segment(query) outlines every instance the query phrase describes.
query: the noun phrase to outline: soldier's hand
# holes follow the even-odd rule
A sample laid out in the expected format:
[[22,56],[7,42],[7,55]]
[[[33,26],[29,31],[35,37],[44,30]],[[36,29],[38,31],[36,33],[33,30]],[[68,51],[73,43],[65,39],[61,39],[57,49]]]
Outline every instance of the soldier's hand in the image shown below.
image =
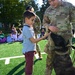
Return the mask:
[[54,26],[49,26],[49,30],[54,33],[55,33],[59,31],[58,27]]

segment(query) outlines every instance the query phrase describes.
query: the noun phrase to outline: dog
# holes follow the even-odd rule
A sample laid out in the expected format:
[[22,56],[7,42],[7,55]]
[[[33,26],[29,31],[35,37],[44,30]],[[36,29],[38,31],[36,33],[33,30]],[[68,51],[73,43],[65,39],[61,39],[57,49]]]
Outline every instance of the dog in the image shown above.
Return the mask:
[[[65,40],[62,36],[52,33],[50,35],[53,41],[54,41],[55,47],[54,51],[56,51],[57,53],[55,53],[55,57],[53,62],[53,65],[56,75],[75,75],[75,67],[73,67],[73,64],[71,59],[69,53],[65,53],[68,52],[68,48],[67,45],[69,43],[69,41],[67,42]],[[70,47],[73,47],[75,49],[75,47],[74,46],[70,46]],[[60,53],[62,53],[61,55]],[[59,53],[59,54],[58,53]],[[64,54],[63,54],[64,53]],[[62,54],[63,54],[63,55]]]

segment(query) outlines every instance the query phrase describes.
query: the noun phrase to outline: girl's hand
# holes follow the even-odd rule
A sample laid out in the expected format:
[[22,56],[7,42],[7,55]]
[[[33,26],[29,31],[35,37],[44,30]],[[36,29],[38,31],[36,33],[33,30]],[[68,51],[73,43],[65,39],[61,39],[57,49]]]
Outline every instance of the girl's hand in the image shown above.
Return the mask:
[[43,36],[43,40],[44,39],[50,35],[52,33],[50,32],[48,33],[47,33]]

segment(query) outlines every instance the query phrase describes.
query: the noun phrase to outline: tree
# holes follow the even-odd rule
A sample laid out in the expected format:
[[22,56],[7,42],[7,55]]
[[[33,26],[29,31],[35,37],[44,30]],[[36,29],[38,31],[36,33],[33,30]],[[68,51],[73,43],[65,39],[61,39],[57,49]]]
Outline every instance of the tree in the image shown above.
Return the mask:
[[40,9],[37,13],[40,17],[41,21],[43,20],[43,16],[46,9],[49,5],[47,0],[43,0],[43,4]]
[[1,21],[4,25],[6,29],[7,28],[9,24],[17,23],[22,20],[22,15],[25,9],[25,6],[31,1],[29,0],[0,0],[0,23]]

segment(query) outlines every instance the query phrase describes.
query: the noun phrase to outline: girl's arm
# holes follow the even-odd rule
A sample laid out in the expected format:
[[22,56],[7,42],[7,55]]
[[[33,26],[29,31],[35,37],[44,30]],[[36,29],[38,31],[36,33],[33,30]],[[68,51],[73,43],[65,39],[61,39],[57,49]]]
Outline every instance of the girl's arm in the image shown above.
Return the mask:
[[30,38],[30,40],[31,42],[36,43],[44,39],[51,34],[49,33],[46,34],[42,37],[37,39],[33,38],[34,37]]

